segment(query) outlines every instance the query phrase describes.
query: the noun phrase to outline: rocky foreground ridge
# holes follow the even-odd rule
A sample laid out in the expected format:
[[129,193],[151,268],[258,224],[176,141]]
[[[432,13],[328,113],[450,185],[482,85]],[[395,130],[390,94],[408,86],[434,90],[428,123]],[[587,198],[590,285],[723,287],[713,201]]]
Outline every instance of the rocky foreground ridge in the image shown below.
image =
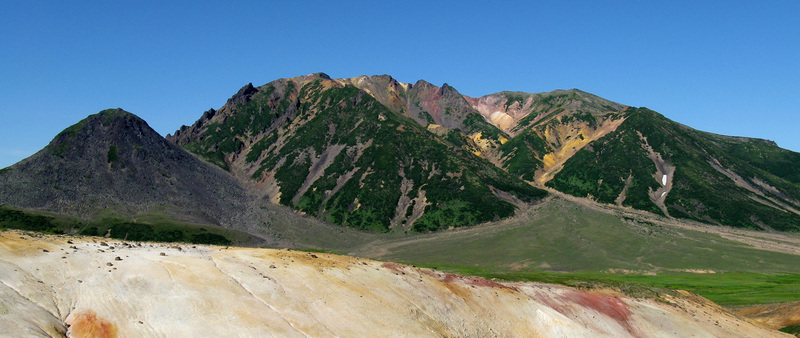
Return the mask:
[[436,336],[665,336],[754,337],[781,336],[779,332],[762,329],[699,297],[682,293],[661,295],[656,299],[635,299],[611,290],[582,290],[561,286],[537,283],[502,283],[402,265],[329,254],[282,250],[123,242],[97,238],[58,237],[9,231],[0,234],[0,332],[12,336],[268,336],[362,336],[385,335]]

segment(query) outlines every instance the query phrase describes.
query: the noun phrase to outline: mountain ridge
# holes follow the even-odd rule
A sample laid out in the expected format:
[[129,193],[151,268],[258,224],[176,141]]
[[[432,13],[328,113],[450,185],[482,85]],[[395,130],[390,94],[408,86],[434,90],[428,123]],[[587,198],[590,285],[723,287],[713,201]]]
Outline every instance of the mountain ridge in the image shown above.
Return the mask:
[[[456,145],[425,129],[414,119],[389,109],[370,94],[342,80],[330,80],[318,74],[277,80],[258,88],[258,93],[243,100],[236,99],[251,91],[247,85],[210,119],[203,119],[169,136],[170,140],[226,168],[232,166],[231,173],[273,202],[286,205],[337,224],[346,224],[359,228],[385,231],[396,227],[420,231],[474,224],[512,215],[515,209],[544,196],[544,192],[517,180],[480,158],[459,156],[462,152]],[[440,99],[431,85],[421,82],[412,86],[397,85],[404,88],[417,88]],[[384,76],[378,79],[393,86],[398,82]]]
[[[233,187],[237,206],[220,207],[209,199],[191,205],[199,215],[209,209],[218,214],[202,221],[254,217],[253,208],[264,201],[282,205],[325,222],[375,231],[433,231],[500,220],[526,209],[546,195],[545,187],[583,198],[679,218],[686,218],[713,224],[768,230],[800,230],[800,154],[780,148],[773,142],[750,138],[722,136],[695,130],[644,108],[630,107],[575,89],[530,93],[506,91],[479,97],[467,97],[446,83],[439,87],[421,79],[413,84],[400,82],[388,75],[333,79],[324,72],[276,80],[257,87],[250,82],[231,96],[221,108],[206,110],[192,126],[183,126],[165,138],[234,177],[212,179]],[[123,149],[106,141],[103,150],[94,149],[91,171],[104,171],[136,177],[132,154],[142,150],[133,145]],[[58,154],[81,150],[59,141],[79,130],[83,121],[59,134],[48,148],[46,162],[67,163]],[[53,198],[41,197],[3,203],[62,212],[66,210],[35,204]],[[31,183],[33,178],[18,176],[20,166],[0,171],[0,177]],[[53,196],[62,196],[58,185],[53,177],[47,190]],[[119,210],[130,213],[138,208],[119,201]],[[33,196],[18,185],[13,195]],[[83,182],[64,181],[68,191]],[[155,184],[155,178],[135,185]],[[159,198],[168,200],[166,191]]]
[[[800,158],[779,149],[775,144],[750,138],[720,136],[708,137],[691,128],[683,134],[710,140],[684,149],[683,154],[701,154],[713,147],[717,153],[724,148],[739,153],[739,158],[730,160],[736,162],[749,161],[748,165],[735,165],[739,168],[767,167],[770,178],[744,184],[730,168],[710,166],[702,169],[716,175],[722,173],[729,182],[716,186],[750,191],[737,193],[736,203],[757,209],[768,208],[743,217],[750,220],[733,221],[733,216],[686,211],[692,203],[694,209],[715,205],[712,197],[695,198],[678,204],[667,203],[672,180],[670,158],[657,151],[643,153],[643,158],[654,158],[636,162],[638,175],[604,178],[625,183],[611,185],[615,192],[614,199],[585,190],[576,190],[564,184],[565,180],[579,179],[575,174],[576,156],[594,150],[594,145],[630,122],[626,122],[630,116],[640,112],[640,108],[625,106],[577,89],[559,90],[543,93],[530,93],[506,91],[479,97],[467,97],[446,83],[439,87],[421,79],[414,84],[401,82],[388,75],[362,76],[334,80],[322,72],[304,76],[277,80],[259,88],[274,86],[285,88],[288,83],[293,83],[293,105],[284,104],[287,119],[294,119],[295,109],[303,109],[299,91],[314,81],[326,82],[325,89],[355,87],[360,95],[368,95],[391,112],[411,119],[461,156],[470,153],[536,187],[551,187],[581,197],[586,197],[670,216],[670,207],[673,214],[715,224],[729,224],[753,228],[771,228],[763,219],[782,224],[777,228],[796,229],[794,216],[781,213],[797,214],[797,175],[782,167],[797,168]],[[769,152],[776,160],[760,158],[747,150],[754,141],[764,145],[757,150]],[[192,143],[180,130],[168,138],[191,149]],[[292,197],[292,201],[273,201],[294,207],[311,186],[307,185]],[[245,87],[224,106],[234,117],[233,100],[255,89],[251,85]],[[274,195],[281,187],[277,180],[263,183]],[[647,183],[646,178],[656,175],[659,182],[666,176],[668,182],[658,185]],[[671,126],[682,125],[667,119],[655,119],[647,123],[660,123]],[[641,135],[636,145],[647,149],[646,135]],[[782,187],[773,175],[779,179],[790,178],[788,187]],[[679,184],[685,195],[697,189]],[[648,163],[654,163],[654,173],[645,173]],[[757,206],[746,201],[753,199],[767,201]],[[338,177],[348,177],[354,173],[344,172]],[[261,139],[260,147],[265,149],[267,142]],[[570,174],[561,173],[568,166]],[[283,109],[273,103],[272,109]],[[197,122],[193,133],[198,133]],[[597,176],[598,183],[605,179]],[[519,208],[525,206],[515,201]],[[617,156],[610,153],[601,156]]]

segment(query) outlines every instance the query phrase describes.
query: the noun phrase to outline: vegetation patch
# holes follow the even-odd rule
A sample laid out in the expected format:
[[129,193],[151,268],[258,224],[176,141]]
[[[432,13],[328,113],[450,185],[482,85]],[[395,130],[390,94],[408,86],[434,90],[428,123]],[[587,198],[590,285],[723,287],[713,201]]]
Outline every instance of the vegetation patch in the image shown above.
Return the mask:
[[630,296],[638,298],[656,298],[663,294],[674,294],[669,290],[684,290],[696,293],[720,305],[727,306],[765,304],[800,301],[800,274],[767,274],[736,272],[713,274],[683,273],[665,273],[654,275],[621,274],[592,272],[578,272],[570,273],[539,271],[508,272],[488,271],[473,267],[423,264],[418,266],[448,271],[495,280],[537,282],[557,284],[581,288],[606,287],[616,289]]
[[118,159],[118,147],[115,145],[111,145],[107,153],[107,162],[111,164],[115,163]]
[[593,275],[619,281],[639,283],[664,288],[685,290],[694,292],[723,306],[777,303],[800,301],[800,274],[767,274],[743,272],[728,272],[724,273],[703,274],[693,273],[661,273],[655,276],[628,274]]
[[22,211],[16,210],[0,205],[0,230],[11,229],[27,230],[55,234],[62,234],[64,231],[60,225],[55,223],[55,218],[38,215],[33,215]]
[[226,229],[213,229],[216,227],[204,227],[174,222],[159,221],[151,224],[125,221],[114,218],[99,219],[87,222],[64,216],[46,216],[27,211],[17,210],[4,206],[0,206],[0,230],[13,229],[34,231],[52,234],[76,234],[88,236],[103,236],[110,232],[110,237],[118,239],[136,241],[173,242],[181,242],[199,244],[229,245],[234,242],[223,233]]
[[800,336],[800,325],[790,325],[792,326],[787,326],[780,329],[778,330],[785,333],[793,334],[796,336]]

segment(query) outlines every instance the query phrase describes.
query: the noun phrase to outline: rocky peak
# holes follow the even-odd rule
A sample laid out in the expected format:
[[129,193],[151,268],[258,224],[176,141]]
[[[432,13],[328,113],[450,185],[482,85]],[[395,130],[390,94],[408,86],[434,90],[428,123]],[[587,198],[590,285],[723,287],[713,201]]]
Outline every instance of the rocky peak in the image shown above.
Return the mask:
[[149,127],[146,122],[137,116],[126,111],[120,108],[114,109],[107,109],[95,114],[89,116],[76,124],[69,127],[57,135],[48,147],[64,147],[76,140],[82,140],[86,142],[93,139],[112,138],[130,134],[136,135],[140,138],[148,134],[159,135]]
[[249,83],[243,87],[232,97],[227,101],[227,105],[231,105],[234,106],[239,104],[243,104],[248,102],[252,96],[254,94],[259,91],[253,85],[252,83]]

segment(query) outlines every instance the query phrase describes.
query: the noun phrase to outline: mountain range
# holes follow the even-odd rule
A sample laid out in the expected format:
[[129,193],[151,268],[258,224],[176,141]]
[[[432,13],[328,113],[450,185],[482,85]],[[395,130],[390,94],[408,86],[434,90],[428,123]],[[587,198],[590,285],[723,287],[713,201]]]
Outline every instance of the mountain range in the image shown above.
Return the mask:
[[[766,140],[718,135],[692,129],[647,108],[625,106],[576,89],[540,93],[504,92],[478,97],[464,96],[449,84],[402,83],[387,75],[337,79],[319,73],[273,81],[261,86],[245,85],[217,109],[208,109],[194,122],[163,138],[140,118],[119,108],[99,111],[63,131],[39,152],[0,171],[0,230],[8,228],[117,238],[120,249],[130,241],[148,241],[294,248],[406,263],[493,278],[555,282],[572,286],[600,285],[639,299],[640,287],[607,280],[635,280],[654,285],[689,289],[778,329],[798,324],[796,286],[800,245],[800,155]],[[53,263],[52,250],[76,250],[77,237],[61,237],[62,247],[30,242],[21,246],[39,248],[37,265]],[[386,262],[377,278],[392,278],[421,270]],[[267,271],[245,276],[265,280],[276,264],[258,258],[246,271]],[[77,319],[48,310],[41,313],[59,331]],[[169,259],[149,251],[140,258],[150,266],[173,266]],[[112,264],[84,276],[103,286],[109,282],[95,272],[115,272],[118,256]],[[269,257],[319,258],[313,253],[291,253],[271,252]],[[102,238],[85,238],[87,246],[104,246],[94,254],[108,256]],[[188,254],[197,247],[150,243]],[[191,258],[210,270],[208,253]],[[4,240],[39,234],[3,232]],[[38,284],[25,277],[6,283]],[[327,276],[315,275],[314,283],[330,283]],[[370,264],[348,257],[354,267]],[[349,272],[336,278],[362,278]],[[790,302],[776,308],[763,303]],[[139,324],[118,324],[134,331]]]
[[192,126],[184,126],[164,139],[139,118],[120,109],[107,110],[91,116],[60,133],[47,147],[29,158],[0,171],[0,204],[88,217],[104,209],[124,216],[158,208],[176,218],[198,223],[253,229],[261,222],[257,206],[282,205],[326,223],[379,232],[427,232],[498,221],[535,205],[551,194],[564,194],[668,217],[743,228],[788,231],[800,230],[800,154],[780,148],[772,141],[710,134],[684,126],[648,109],[625,106],[576,89],[544,93],[502,92],[477,98],[465,96],[446,83],[440,87],[421,80],[413,84],[400,82],[387,75],[337,79],[319,73],[292,78],[279,79],[258,87],[246,84],[219,109],[209,109]]
[[759,229],[798,230],[800,219],[800,155],[764,140],[715,135],[691,129],[648,109],[624,106],[575,89],[541,93],[503,92],[476,98],[468,97],[446,84],[439,87],[422,80],[414,84],[402,83],[387,75],[334,79],[322,73],[274,81],[259,87],[245,86],[218,110],[209,110],[190,127],[182,127],[167,139],[230,172],[255,195],[332,223],[379,231],[401,230],[430,231],[504,219],[545,197],[547,188],[580,197],[678,218],[685,218],[713,224]]

